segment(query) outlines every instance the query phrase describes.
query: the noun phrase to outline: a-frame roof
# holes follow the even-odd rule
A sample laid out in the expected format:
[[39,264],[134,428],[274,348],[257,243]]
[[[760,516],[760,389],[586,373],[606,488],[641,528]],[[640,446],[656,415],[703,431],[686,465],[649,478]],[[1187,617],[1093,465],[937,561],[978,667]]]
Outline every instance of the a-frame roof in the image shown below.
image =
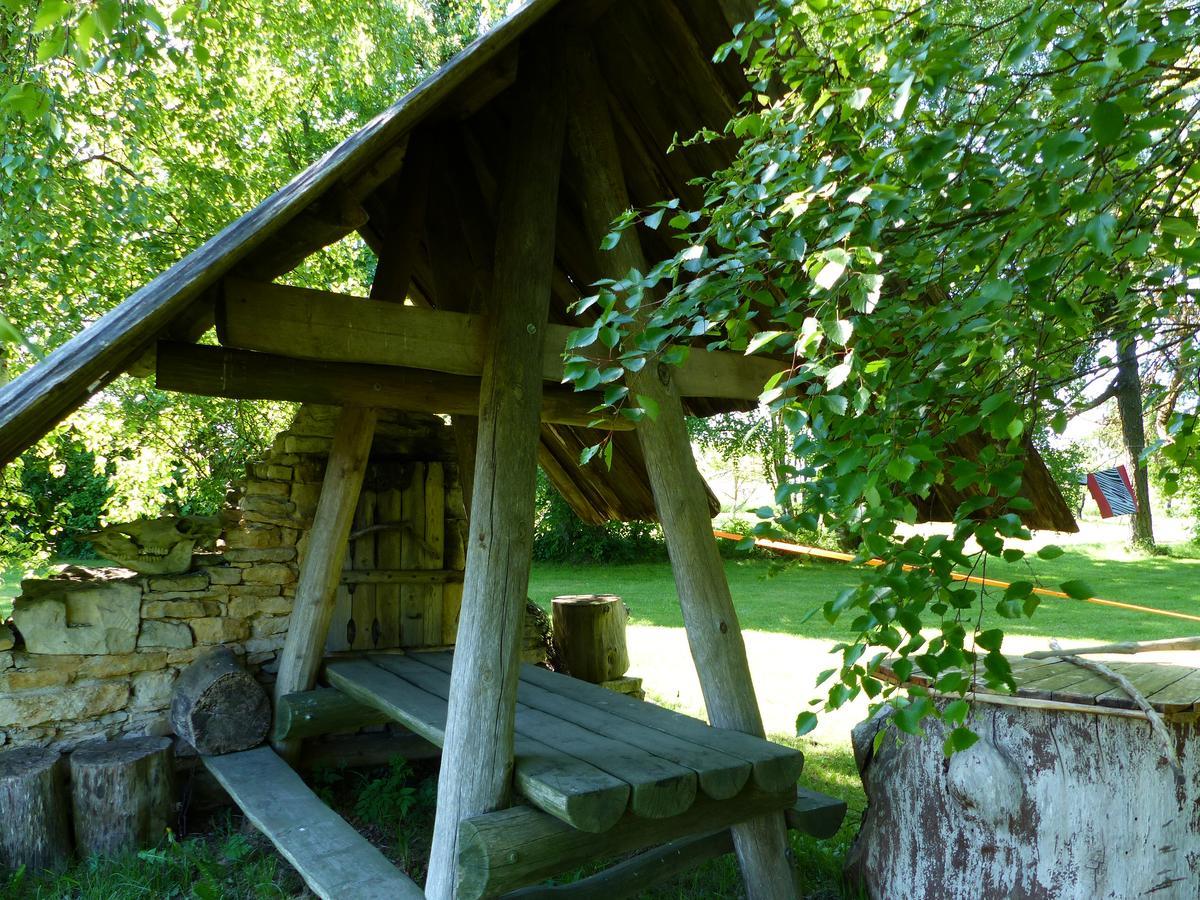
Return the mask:
[[[696,192],[688,181],[718,169],[729,157],[714,147],[667,153],[674,136],[689,136],[701,127],[721,128],[748,87],[736,65],[712,63],[713,52],[731,35],[731,25],[754,12],[749,0],[531,0],[387,110],[283,187],[0,391],[0,465],[5,465],[122,372],[143,368],[161,339],[195,341],[212,323],[223,280],[230,274],[266,282],[294,268],[306,256],[356,230],[379,252],[405,223],[408,198],[396,182],[420,142],[430,191],[448,186],[466,195],[455,215],[459,220],[487,219],[496,201],[499,166],[493,163],[507,124],[504,92],[515,79],[520,44],[544,23],[587,28],[603,64],[623,142],[632,202],[643,204]],[[653,504],[636,440],[630,433],[616,434],[613,471],[585,473],[577,467],[578,452],[597,438],[576,427],[549,424],[543,427],[542,462],[558,487],[586,520],[653,517]],[[557,322],[574,324],[566,309],[597,276],[571,208],[573,196],[564,184],[554,307]],[[412,288],[435,307],[466,311],[468,298],[439,297],[427,264],[418,263]],[[688,400],[690,409],[698,415],[746,405],[728,398]],[[469,244],[470,233],[456,237]]]
[[[385,264],[400,238],[416,233],[420,244],[416,259],[406,260],[410,296],[432,309],[462,313],[477,311],[488,292],[512,91],[524,44],[553,39],[559,26],[584,28],[592,41],[605,83],[630,199],[639,208],[674,196],[695,207],[702,201],[694,181],[727,165],[736,147],[730,142],[708,142],[672,148],[676,138],[723,128],[750,88],[735,62],[715,63],[714,51],[731,36],[733,24],[754,14],[755,0],[530,0],[526,5],[289,183],[0,391],[0,466],[8,463],[121,373],[154,371],[156,347],[169,354],[183,342],[194,342],[220,318],[232,284],[267,283],[296,267],[307,256],[357,230]],[[591,429],[544,420],[541,433],[540,462],[555,486],[585,521],[655,518],[654,502],[636,436],[630,431],[612,431],[612,464],[578,465],[579,452],[599,439]],[[561,325],[579,325],[569,308],[601,275],[581,221],[579,176],[567,159],[560,187],[551,321]],[[752,406],[770,361],[742,357],[747,376],[736,390],[716,375],[685,399],[689,412],[699,415]],[[1036,510],[1025,517],[1028,525],[1074,530],[1074,520],[1033,449],[1027,479]],[[644,229],[640,235],[649,259],[666,258],[674,249],[665,234]],[[315,397],[274,396],[337,403],[329,387]]]

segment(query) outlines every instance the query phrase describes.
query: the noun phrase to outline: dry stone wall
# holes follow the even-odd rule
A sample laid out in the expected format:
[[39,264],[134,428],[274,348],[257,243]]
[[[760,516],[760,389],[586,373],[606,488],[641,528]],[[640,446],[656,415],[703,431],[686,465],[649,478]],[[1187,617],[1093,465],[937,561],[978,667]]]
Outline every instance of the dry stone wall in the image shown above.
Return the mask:
[[[4,748],[35,745],[68,749],[88,738],[170,734],[167,716],[174,682],[180,671],[212,645],[227,645],[260,681],[273,682],[292,611],[299,565],[318,498],[337,411],[327,407],[303,407],[263,460],[248,463],[246,480],[231,489],[216,553],[196,553],[190,572],[174,575],[139,575],[129,570],[69,568],[53,578],[25,581],[14,607],[13,628],[0,627],[0,746]],[[383,416],[372,452],[372,467],[398,466],[413,460],[436,461],[445,466],[446,566],[462,566],[462,506],[453,459],[453,445],[446,426],[436,416]]]

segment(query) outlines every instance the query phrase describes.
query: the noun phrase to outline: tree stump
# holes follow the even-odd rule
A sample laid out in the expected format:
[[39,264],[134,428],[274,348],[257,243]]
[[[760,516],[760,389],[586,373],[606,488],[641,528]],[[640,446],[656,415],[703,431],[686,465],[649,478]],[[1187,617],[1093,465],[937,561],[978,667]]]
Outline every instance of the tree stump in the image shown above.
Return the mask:
[[173,755],[171,739],[164,737],[142,737],[82,745],[70,755],[71,788],[76,844],[81,855],[113,855],[154,845],[161,841],[167,828],[174,824]]
[[227,647],[218,647],[212,652],[198,659],[182,672],[176,682],[170,713],[171,724],[176,734],[191,745],[202,755],[217,755],[250,749],[264,742],[271,723],[271,706],[266,692],[250,674],[243,669],[232,652]]
[[25,748],[0,753],[0,868],[14,869],[23,866],[31,873],[62,868],[68,860],[71,852],[71,839],[66,788],[66,771],[65,760],[58,751],[38,748]]
[[617,679],[626,673],[629,661],[626,639],[627,610],[620,597],[613,595],[568,595],[554,598],[552,604],[554,638],[560,658],[571,676],[597,684]]

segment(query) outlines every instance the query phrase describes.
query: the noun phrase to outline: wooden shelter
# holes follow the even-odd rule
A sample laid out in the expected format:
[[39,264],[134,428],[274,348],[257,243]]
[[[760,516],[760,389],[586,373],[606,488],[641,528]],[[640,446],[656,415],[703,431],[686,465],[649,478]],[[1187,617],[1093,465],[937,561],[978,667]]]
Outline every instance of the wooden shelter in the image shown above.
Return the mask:
[[[276,699],[313,688],[322,664],[334,597],[380,407],[451,415],[470,526],[463,598],[452,674],[447,660],[338,663],[327,674],[337,687],[430,734],[444,747],[428,896],[448,898],[465,889],[464,852],[509,860],[507,875],[478,889],[484,894],[520,882],[511,871],[531,843],[548,842],[570,861],[597,849],[628,850],[707,829],[729,827],[751,898],[795,896],[783,811],[793,805],[797,754],[766,744],[737,617],[710,527],[715,502],[695,467],[683,417],[751,406],[779,362],[732,353],[694,353],[679,371],[651,367],[627,377],[631,389],[658,402],[659,416],[640,424],[611,420],[612,465],[578,465],[579,452],[601,436],[588,426],[599,398],[561,386],[562,353],[569,330],[587,322],[569,310],[598,278],[617,278],[671,252],[666,236],[649,230],[629,231],[610,253],[597,250],[614,216],[674,195],[698,203],[693,180],[727,164],[734,147],[718,142],[668,150],[675,136],[723,126],[749,89],[737,64],[712,62],[734,23],[754,14],[751,0],[532,0],[327,156],[0,392],[0,463],[8,462],[122,372],[153,374],[162,388],[212,395],[314,402],[342,407],[307,549],[276,687]],[[707,745],[688,724],[635,721],[640,714],[518,672],[517,646],[530,562],[537,463],[584,520],[657,518],[663,528],[714,735]],[[530,803],[545,795],[546,767],[520,718],[562,723],[582,714],[616,716],[625,731],[643,730],[709,751],[729,764],[648,768],[661,752],[612,750],[645,775],[624,801],[604,808],[604,780],[554,769],[551,781],[591,785],[566,794],[563,807],[588,806],[622,837],[600,842],[566,812],[558,818],[507,809],[514,783]],[[379,259],[369,298],[301,289],[274,282],[309,255],[355,231]],[[254,750],[257,761],[214,762],[214,770],[252,807],[271,784],[286,794],[289,774]],[[304,816],[335,829],[320,812],[299,802],[287,813],[261,814],[265,827]],[[334,860],[334,885],[356,875]],[[440,694],[441,712],[412,705]],[[220,346],[196,343],[215,324]],[[530,715],[531,697],[553,708]]]

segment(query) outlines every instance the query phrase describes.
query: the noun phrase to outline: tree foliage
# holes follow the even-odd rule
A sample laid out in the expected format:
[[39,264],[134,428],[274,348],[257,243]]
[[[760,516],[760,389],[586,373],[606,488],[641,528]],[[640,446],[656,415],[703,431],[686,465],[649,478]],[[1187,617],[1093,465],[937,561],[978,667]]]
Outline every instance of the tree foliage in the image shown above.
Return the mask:
[[[792,367],[768,384],[764,399],[788,427],[803,468],[777,491],[776,528],[814,530],[818,524],[860,535],[863,554],[885,561],[823,607],[825,617],[850,624],[841,672],[830,672],[829,707],[884,689],[875,672],[889,654],[900,677],[919,667],[940,691],[962,691],[973,668],[994,685],[1013,684],[1001,647],[1004,619],[1034,613],[1033,581],[1019,581],[996,599],[952,580],[952,573],[983,568],[989,556],[1022,557],[1022,462],[1028,437],[1044,426],[1063,430],[1070,386],[1113,363],[1101,355],[1089,370],[1075,364],[1097,330],[1137,337],[1146,353],[1172,353],[1195,373],[1196,330],[1177,325],[1195,287],[1187,277],[1200,259],[1195,208],[1199,187],[1197,6],[1166,0],[1119,0],[1070,4],[1048,2],[835,4],[769,0],[724,51],[742,55],[755,91],[726,130],[742,147],[734,163],[707,182],[704,207],[688,210],[675,200],[618,223],[624,228],[670,228],[684,248],[674,257],[601,288],[581,305],[599,310],[599,322],[568,361],[579,385],[616,365],[633,370],[651,358],[682,359],[684,341],[706,336],[710,347],[786,356]],[[944,482],[985,487],[989,495],[963,504],[943,534],[903,537],[897,527],[917,519],[913,498]],[[990,443],[975,459],[958,452],[958,439],[982,432]],[[934,707],[919,695],[898,721],[910,729]],[[1178,425],[1173,449],[1184,466],[1196,462]],[[952,704],[943,715],[956,724],[964,707]]]
[[[310,0],[38,0],[0,0],[0,254],[0,383],[20,373],[283,184],[441,65],[503,11],[496,0],[451,0],[321,3]],[[261,452],[289,411],[286,406],[214,400],[158,392],[143,380],[119,379],[73,421],[88,420],[89,449],[114,464],[114,496],[97,514],[120,516],[152,513],[168,502],[189,509],[212,509],[245,460]],[[294,284],[365,292],[376,261],[362,242],[348,239],[316,255],[287,277]],[[66,462],[52,441],[30,456]]]

